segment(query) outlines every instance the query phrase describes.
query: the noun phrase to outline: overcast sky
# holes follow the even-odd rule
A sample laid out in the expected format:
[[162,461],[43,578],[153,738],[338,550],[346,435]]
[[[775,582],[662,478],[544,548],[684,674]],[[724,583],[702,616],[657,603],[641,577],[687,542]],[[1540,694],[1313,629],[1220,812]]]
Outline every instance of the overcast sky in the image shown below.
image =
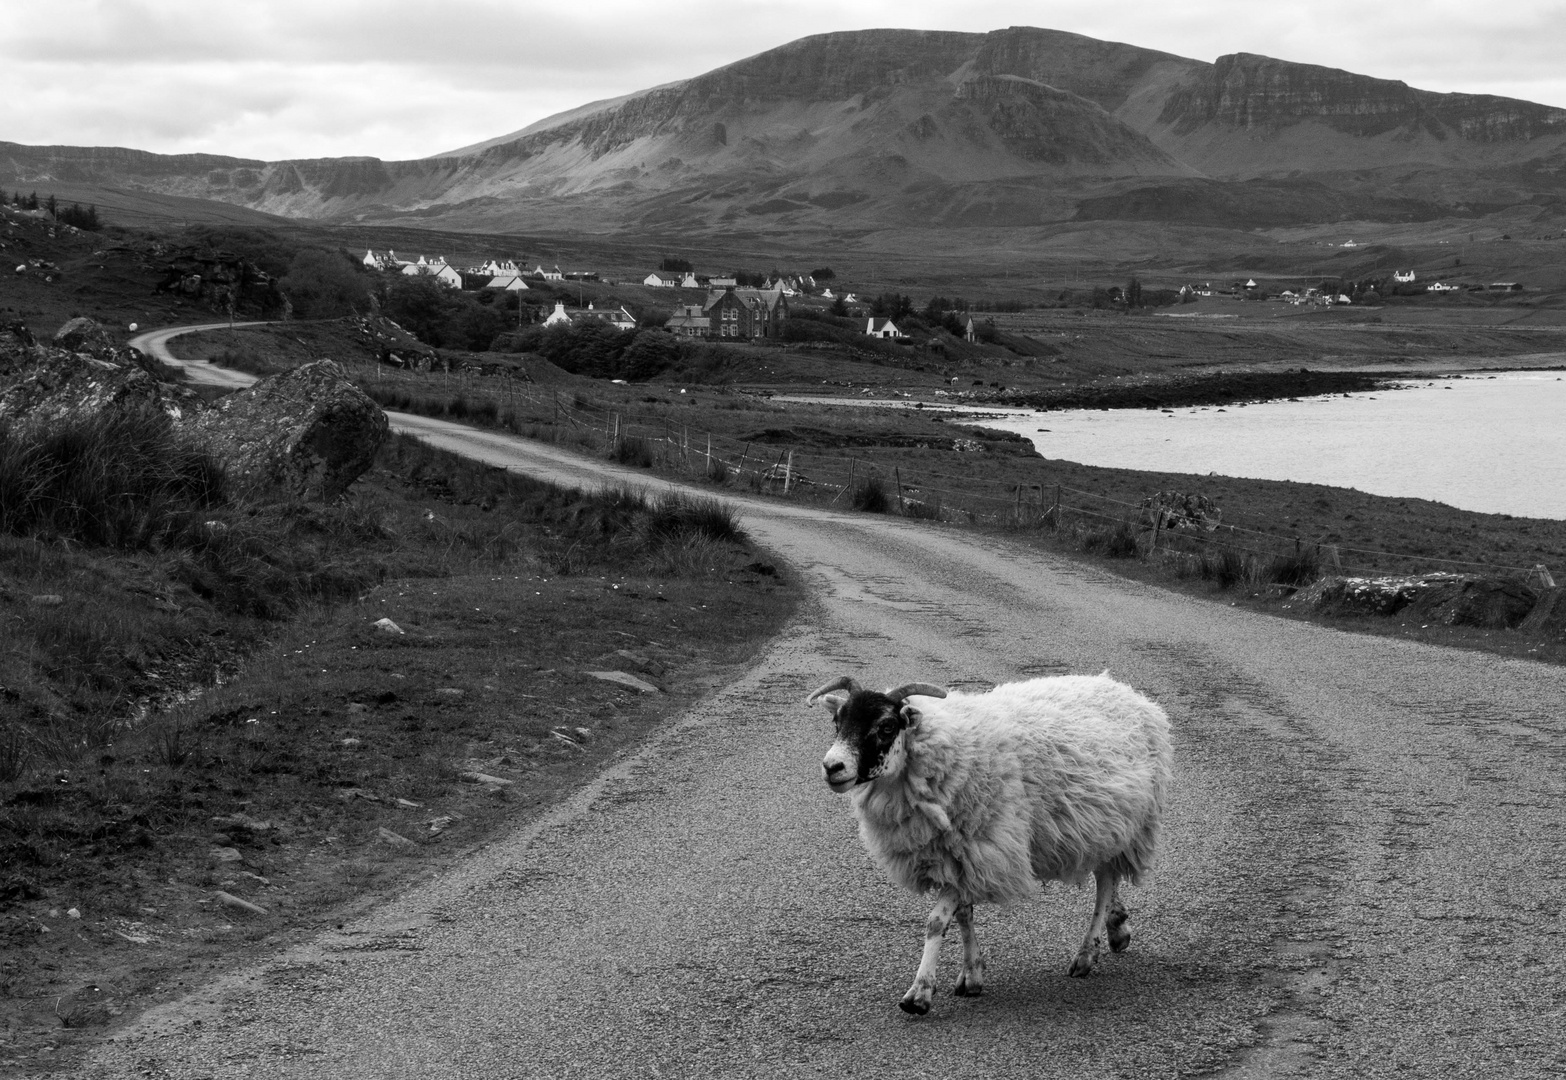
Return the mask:
[[361,155],[395,159],[423,157],[509,132],[555,112],[698,74],[812,33],[882,27],[985,31],[1013,25],[1045,26],[1210,61],[1225,53],[1245,51],[1403,81],[1421,89],[1499,94],[1566,108],[1566,0],[1416,0],[1404,3],[1285,3],[1268,0],[1172,0],[1099,3],[1001,0],[742,0],[689,4],[521,0],[16,0],[0,13],[0,140],[31,144],[118,145],[165,153],[206,152],[267,159]]

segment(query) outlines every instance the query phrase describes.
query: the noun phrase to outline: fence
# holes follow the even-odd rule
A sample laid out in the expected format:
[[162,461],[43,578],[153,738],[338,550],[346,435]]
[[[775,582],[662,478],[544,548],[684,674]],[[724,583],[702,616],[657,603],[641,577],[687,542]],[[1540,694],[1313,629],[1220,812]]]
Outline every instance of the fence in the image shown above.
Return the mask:
[[[1432,568],[1534,579],[1554,585],[1544,566],[1515,566],[1322,543],[1253,526],[1266,522],[1216,524],[1200,528],[1166,527],[1163,514],[1147,506],[1060,484],[1016,482],[880,462],[869,456],[835,454],[691,429],[666,417],[642,417],[628,407],[540,387],[520,378],[504,379],[455,372],[437,377],[457,393],[442,413],[456,419],[479,419],[530,437],[571,442],[621,462],[674,470],[710,481],[847,508],[864,489],[878,486],[901,515],[1005,528],[1130,537],[1138,552],[1153,557],[1187,558],[1230,557],[1284,565],[1292,559],[1314,560],[1326,570],[1356,575],[1429,572]],[[380,400],[408,397],[407,407],[429,406],[430,375],[371,365],[367,387]]]

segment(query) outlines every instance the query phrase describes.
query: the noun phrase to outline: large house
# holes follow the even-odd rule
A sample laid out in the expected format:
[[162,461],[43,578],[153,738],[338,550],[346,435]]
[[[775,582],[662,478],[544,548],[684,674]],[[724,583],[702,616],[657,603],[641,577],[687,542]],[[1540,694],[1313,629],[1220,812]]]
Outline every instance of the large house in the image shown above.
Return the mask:
[[1394,282],[1401,284],[1411,283],[1415,281],[1416,275],[1415,271],[1411,270],[1400,270],[1394,272],[1393,277]]
[[679,306],[664,328],[676,336],[692,338],[709,336],[711,325],[711,319],[703,313],[703,306],[698,304]]
[[890,318],[881,318],[869,317],[867,321],[867,326],[865,332],[868,336],[885,339],[901,339],[906,335],[898,328]]
[[708,336],[717,339],[742,339],[776,337],[780,333],[782,321],[788,317],[787,301],[780,290],[761,290],[731,286],[709,294],[701,312],[709,319]]
[[591,302],[585,310],[567,311],[563,302],[556,301],[554,310],[542,321],[545,327],[560,325],[581,324],[589,320],[605,322],[621,330],[635,330],[637,321],[622,307],[597,309]]
[[666,288],[674,288],[680,283],[675,276],[665,276],[657,272],[652,272],[644,280],[642,284],[649,287]]
[[538,277],[548,281],[564,281],[564,275],[557,266],[550,270],[546,270],[540,265],[538,265],[532,276]]

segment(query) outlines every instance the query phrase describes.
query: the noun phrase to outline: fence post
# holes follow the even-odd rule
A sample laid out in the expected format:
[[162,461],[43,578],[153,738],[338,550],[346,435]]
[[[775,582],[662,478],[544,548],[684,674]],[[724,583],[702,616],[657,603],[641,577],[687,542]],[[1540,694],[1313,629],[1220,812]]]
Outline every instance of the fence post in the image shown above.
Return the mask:
[[736,473],[737,480],[743,481],[743,470],[748,456],[749,442],[746,442]]
[[904,513],[904,504],[901,480],[900,479],[900,468],[894,466],[894,475],[896,483],[897,494],[899,514]]
[[1022,486],[1019,482],[1015,489],[1013,518],[1015,526],[1020,526],[1021,522],[1020,511],[1021,494]]
[[706,473],[709,479],[712,475],[712,437],[710,431],[707,438],[706,461]]
[[786,497],[790,490],[792,474],[792,466],[793,450],[789,449],[787,459],[784,476],[785,476],[783,493]]
[[1156,553],[1162,522],[1163,512],[1161,508],[1155,508],[1155,524],[1149,551],[1150,555]]

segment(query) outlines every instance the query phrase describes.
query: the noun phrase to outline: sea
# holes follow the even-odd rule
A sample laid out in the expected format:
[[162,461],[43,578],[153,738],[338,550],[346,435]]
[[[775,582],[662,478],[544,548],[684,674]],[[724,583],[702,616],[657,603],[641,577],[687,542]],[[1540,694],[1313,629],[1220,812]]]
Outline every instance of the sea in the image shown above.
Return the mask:
[[1428,499],[1463,509],[1533,518],[1566,519],[1566,375],[1553,371],[1490,372],[1406,382],[1388,390],[1236,405],[1154,410],[1139,409],[1038,411],[1015,409],[964,409],[974,423],[1027,436],[1044,457],[1114,468],[1297,481],[1354,489],[1379,495]]

